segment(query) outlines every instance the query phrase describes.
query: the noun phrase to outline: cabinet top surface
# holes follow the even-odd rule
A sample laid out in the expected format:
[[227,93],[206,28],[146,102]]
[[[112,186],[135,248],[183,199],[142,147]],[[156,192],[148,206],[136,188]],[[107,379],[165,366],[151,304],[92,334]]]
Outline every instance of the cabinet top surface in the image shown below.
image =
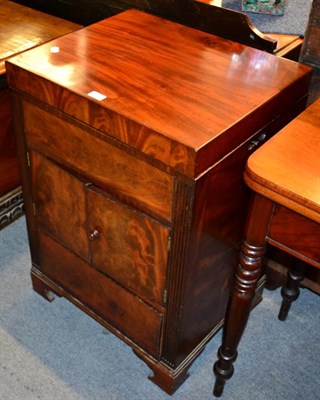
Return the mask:
[[[197,152],[225,132],[229,131],[242,120],[263,107],[304,76],[309,75],[310,68],[231,41],[135,10],[129,10],[62,37],[12,58],[7,65],[8,82],[12,86],[90,124],[94,116],[84,116],[91,112],[92,104],[102,112],[108,112],[171,140]],[[88,95],[93,91],[107,97],[99,101]],[[77,107],[70,105],[70,97],[77,100]],[[269,121],[271,117],[265,113]]]
[[0,75],[5,73],[4,61],[9,57],[44,43],[55,38],[80,28],[80,26],[74,23],[38,11],[7,0],[0,0]]
[[260,148],[248,159],[245,176],[247,184],[254,190],[289,208],[302,214],[320,223],[320,98]]

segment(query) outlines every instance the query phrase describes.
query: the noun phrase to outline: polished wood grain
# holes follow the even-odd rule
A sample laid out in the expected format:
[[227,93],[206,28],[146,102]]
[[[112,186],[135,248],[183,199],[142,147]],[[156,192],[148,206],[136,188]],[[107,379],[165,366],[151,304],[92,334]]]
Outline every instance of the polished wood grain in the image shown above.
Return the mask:
[[16,147],[13,129],[13,121],[14,117],[10,104],[6,80],[5,61],[12,56],[51,40],[64,34],[80,28],[80,25],[64,20],[18,4],[7,0],[0,0],[0,173],[1,177],[0,182],[0,229],[7,225],[22,214],[23,206],[21,190],[21,184],[16,151]]
[[[222,395],[226,381],[232,377],[234,372],[234,363],[237,359],[238,353],[237,349],[246,326],[254,297],[257,283],[262,271],[261,269],[265,253],[265,248],[264,244],[265,236],[265,231],[268,226],[273,207],[273,203],[269,200],[257,194],[249,209],[249,215],[245,231],[245,239],[242,243],[239,259],[235,272],[235,277],[230,295],[226,312],[223,330],[222,343],[218,350],[218,360],[215,362],[213,370],[216,378],[213,392],[214,396],[219,397]],[[250,240],[248,240],[247,232],[250,232]]]
[[80,25],[36,10],[7,0],[0,0],[0,41],[1,45],[0,56],[0,75],[5,73],[5,60],[12,56],[39,45],[70,32],[80,28]]
[[[95,268],[121,283],[151,302],[163,303],[168,254],[169,236],[170,232],[168,228],[128,207],[120,205],[111,199],[91,188],[87,189],[85,184],[37,153],[32,152],[30,156],[34,181],[33,192],[34,209],[40,224],[47,232],[56,237],[66,246],[88,262],[91,261]],[[88,221],[85,214],[87,208],[92,210]],[[69,189],[66,193],[65,188]]]
[[270,226],[268,234],[268,242],[274,246],[292,255],[301,259],[305,262],[316,267],[316,268],[320,266],[320,226],[318,222],[309,219],[300,214],[292,212],[292,210],[276,204],[272,217],[272,223]]
[[294,61],[298,61],[301,52],[302,46],[304,40],[303,36],[293,35],[288,34],[266,33],[266,35],[272,39],[276,40],[277,44],[276,48],[273,53],[279,57],[284,57],[290,59]]
[[320,223],[320,216],[319,212],[320,204],[320,110],[320,102],[317,101],[279,133],[269,141],[263,147],[259,152],[254,154],[249,159],[245,174],[245,180],[249,187],[255,191],[290,209]]
[[[122,337],[124,336],[129,340],[133,340],[141,346],[144,350],[157,357],[159,352],[160,336],[162,320],[162,315],[118,284],[92,268],[80,258],[68,251],[51,237],[40,231],[39,234],[39,240],[41,272],[59,284],[60,288],[60,294],[64,295],[63,289],[67,290],[72,296],[71,300],[79,304],[81,301],[81,306],[89,308],[96,318],[101,317],[110,329],[118,334],[120,329]],[[35,281],[37,278],[37,274],[33,273],[32,276]],[[50,290],[49,285],[46,289]],[[47,293],[43,293],[45,297]]]
[[47,111],[43,111],[26,101],[24,114],[26,135],[29,146],[41,152],[67,166],[75,167],[87,179],[103,186],[107,185],[109,191],[121,192],[127,202],[133,204],[137,202],[152,210],[170,222],[172,218],[172,203],[174,180],[171,176],[129,153],[124,152],[112,142],[104,140],[109,138],[93,131],[96,135],[89,133],[82,127],[74,125]]
[[278,56],[280,54],[279,53],[283,51],[284,52],[287,47],[295,47],[299,45],[297,44],[300,44],[300,48],[303,41],[303,37],[298,35],[276,34],[278,33],[267,33],[268,36],[275,39],[277,42],[277,46],[275,51]]
[[[86,219],[86,203],[85,184],[71,175],[67,173],[62,169],[42,156],[35,152],[29,152],[29,158],[32,165],[33,197],[33,206],[39,222],[45,230],[59,239],[65,246],[78,254],[86,260],[89,258],[89,247],[87,238]],[[76,196],[77,201],[73,201]]]
[[[226,381],[232,377],[234,369],[233,364],[237,357],[237,349],[247,323],[257,282],[262,272],[263,260],[267,242],[306,263],[320,269],[320,118],[320,99],[310,106],[294,120],[253,154],[248,160],[245,172],[245,179],[248,186],[253,190],[251,204],[248,214],[244,238],[242,243],[238,265],[236,269],[235,282],[230,296],[227,310],[222,343],[218,352],[218,359],[214,366],[215,380],[214,395],[220,398]],[[279,314],[279,320],[286,320],[291,304],[299,297],[299,284],[303,278],[303,265],[297,263],[289,270],[287,282],[282,289],[282,303]]]
[[[8,76],[17,117],[16,129],[33,266],[32,273],[34,289],[46,298],[51,291],[67,298],[129,344],[154,373],[150,379],[168,393],[173,393],[187,377],[189,367],[223,323],[249,192],[242,179],[245,162],[252,152],[305,108],[311,69],[241,45],[133,10],[118,15],[31,51],[34,57],[25,57],[24,53],[8,62]],[[87,95],[92,89],[110,96],[100,101]],[[59,53],[51,53],[52,44],[59,47]],[[71,242],[79,237],[80,250]],[[261,291],[257,290],[256,301],[261,299]]]
[[[313,67],[313,72],[308,95],[308,105],[309,105],[316,101],[320,96],[320,43],[319,39],[320,35],[320,4],[319,0],[313,0],[311,8],[306,31],[304,36],[303,45],[299,57],[299,62],[309,65]],[[268,282],[272,282],[272,286],[273,288],[281,286],[286,278],[286,268],[281,264],[282,252],[278,252],[276,256],[278,259],[276,263],[269,263],[267,272],[268,276]],[[303,285],[320,294],[320,270],[313,268],[306,268],[304,275]],[[284,274],[280,272],[284,270]]]
[[164,301],[164,294],[167,272],[169,237],[170,232],[168,228],[140,213],[135,210],[120,204],[114,199],[106,197],[102,192],[89,188],[87,196],[88,208],[92,210],[88,223],[89,233],[96,232],[96,237],[92,237],[90,243],[91,260],[94,267],[117,281],[148,301],[156,302],[162,305]]
[[[152,16],[131,10],[73,33],[10,60],[7,66],[8,79],[12,87],[16,87],[56,108],[89,124],[171,166],[194,177],[202,173],[209,167],[208,154],[220,158],[217,152],[226,146],[226,140],[233,140],[235,145],[240,144],[245,136],[244,129],[250,129],[253,135],[259,124],[265,125],[270,121],[274,108],[270,109],[269,98],[275,98],[279,115],[287,108],[291,91],[305,92],[310,78],[308,67],[279,58],[272,55]],[[105,100],[92,102],[88,95],[92,90],[107,96]],[[289,88],[291,80],[301,78],[300,86]],[[59,53],[50,53],[51,46],[59,46]],[[119,46],[125,31],[126,41]],[[37,75],[37,86],[31,74]],[[100,41],[101,34],[109,40]],[[255,113],[254,122],[248,117]],[[218,139],[220,143],[219,148],[215,145]],[[170,37],[166,34],[170,28]],[[133,129],[137,134],[130,134]]]

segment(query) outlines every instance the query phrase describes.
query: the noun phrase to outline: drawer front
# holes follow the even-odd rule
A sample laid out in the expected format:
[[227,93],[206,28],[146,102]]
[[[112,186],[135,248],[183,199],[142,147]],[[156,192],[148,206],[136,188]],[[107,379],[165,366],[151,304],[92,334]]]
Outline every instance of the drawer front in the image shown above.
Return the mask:
[[92,187],[88,192],[88,224],[92,239],[90,243],[91,264],[96,268],[139,295],[152,302],[163,303],[167,267],[169,238],[170,232],[168,228],[154,220],[106,196]]
[[272,218],[268,235],[269,241],[278,247],[290,249],[292,253],[297,253],[307,259],[306,261],[320,268],[320,248],[319,244],[320,232],[320,224],[315,222],[284,207],[276,204]]
[[148,163],[101,139],[99,133],[95,134],[89,132],[33,105],[24,101],[24,121],[28,145],[62,164],[74,168],[99,186],[108,187],[112,192],[125,197],[128,202],[139,204],[160,215],[170,222],[172,218],[172,202],[174,182],[173,177],[154,167]]
[[86,263],[44,233],[39,230],[39,243],[40,252],[39,256],[42,272],[56,283],[63,288],[75,298],[112,326],[115,333],[120,332],[120,336],[124,335],[152,355],[157,357],[159,353],[159,347],[161,330],[163,315],[158,312],[102,274],[91,267]]

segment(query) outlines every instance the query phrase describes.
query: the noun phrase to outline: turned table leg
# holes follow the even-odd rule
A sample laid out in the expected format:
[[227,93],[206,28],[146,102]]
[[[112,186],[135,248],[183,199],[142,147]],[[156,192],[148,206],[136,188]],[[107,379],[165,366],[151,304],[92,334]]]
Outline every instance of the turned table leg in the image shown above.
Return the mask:
[[249,211],[245,233],[245,239],[241,247],[239,263],[236,270],[234,286],[229,299],[224,326],[222,344],[218,351],[218,359],[214,366],[214,372],[216,379],[213,394],[217,397],[221,396],[226,381],[232,377],[234,368],[233,365],[237,356],[237,349],[241,338],[246,326],[255,292],[256,286],[262,272],[262,266],[265,249],[266,238],[269,222],[273,207],[273,203],[265,198],[256,194],[253,197]]
[[278,317],[280,321],[285,321],[286,319],[292,303],[294,301],[299,297],[300,291],[299,289],[300,283],[303,279],[304,269],[304,264],[300,261],[296,260],[291,268],[288,269],[287,278],[286,284],[281,288],[282,302]]

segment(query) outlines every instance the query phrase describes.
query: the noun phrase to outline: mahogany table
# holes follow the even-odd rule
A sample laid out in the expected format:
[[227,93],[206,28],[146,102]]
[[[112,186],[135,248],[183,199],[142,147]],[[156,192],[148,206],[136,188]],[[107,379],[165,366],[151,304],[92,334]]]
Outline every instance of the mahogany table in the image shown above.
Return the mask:
[[18,169],[18,162],[13,130],[13,115],[9,99],[9,91],[7,86],[5,70],[5,61],[12,56],[37,46],[62,35],[80,28],[80,25],[32,9],[7,0],[0,0],[0,229],[3,228],[23,213],[23,206],[20,177]]
[[[317,100],[293,121],[254,153],[248,160],[244,176],[246,183],[254,192],[247,220],[244,240],[241,248],[240,261],[236,271],[235,283],[231,294],[227,311],[222,344],[218,352],[219,358],[214,367],[216,378],[214,394],[220,397],[226,380],[231,378],[233,371],[233,364],[237,355],[237,348],[248,319],[255,286],[261,273],[266,243],[269,243],[315,267],[320,268],[320,100]],[[301,274],[289,274],[288,285],[282,289],[283,300],[278,319],[285,319],[291,303],[298,295],[297,285],[302,278]]]

